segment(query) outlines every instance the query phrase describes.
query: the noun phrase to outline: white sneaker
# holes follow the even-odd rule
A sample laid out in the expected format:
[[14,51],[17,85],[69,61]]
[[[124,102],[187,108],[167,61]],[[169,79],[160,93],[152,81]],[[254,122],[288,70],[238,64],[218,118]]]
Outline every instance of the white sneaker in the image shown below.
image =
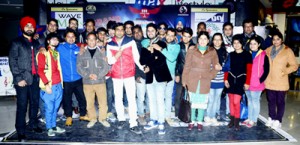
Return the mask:
[[42,123],[46,124],[46,119],[45,118],[41,118],[38,120]]
[[106,120],[103,120],[98,122],[100,123],[105,127],[110,127],[109,121],[108,123]]
[[53,129],[49,129],[47,133],[48,135],[48,136],[52,137],[55,136],[55,133]]
[[266,121],[266,126],[269,127],[271,127],[273,124],[274,120],[272,120],[269,116],[267,123]]
[[64,133],[66,130],[62,128],[58,127],[56,127],[52,130],[56,133]]
[[216,118],[212,118],[210,121],[211,125],[214,126],[219,126],[220,124],[217,120]]
[[91,128],[95,125],[96,121],[91,121],[87,124],[87,128]]
[[281,123],[277,120],[275,120],[272,125],[272,128],[275,129],[281,128]]
[[77,115],[73,110],[72,117],[74,119],[76,119],[80,117],[80,116],[79,112]]
[[204,121],[203,125],[206,126],[208,126],[212,124],[211,120],[212,119],[208,117],[204,117]]

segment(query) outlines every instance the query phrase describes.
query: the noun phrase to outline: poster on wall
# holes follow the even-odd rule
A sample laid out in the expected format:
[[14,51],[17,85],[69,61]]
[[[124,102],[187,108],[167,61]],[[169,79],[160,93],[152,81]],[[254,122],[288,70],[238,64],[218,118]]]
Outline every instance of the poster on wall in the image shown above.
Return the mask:
[[8,57],[0,57],[0,89],[0,96],[11,96],[16,95],[16,92],[13,83],[13,77],[11,72],[10,69],[8,62]]
[[[189,27],[190,25],[190,14],[188,6],[152,6],[154,7],[148,6],[133,5],[125,4],[102,4],[96,3],[87,5],[85,9],[84,14],[85,20],[90,18],[94,19],[96,23],[96,27],[106,27],[107,22],[111,20],[119,22],[124,22],[130,20],[137,24],[142,26],[144,29],[146,25],[151,22],[155,23],[166,22],[169,27],[174,27],[176,20],[180,18],[185,21],[185,25]],[[92,7],[94,9],[87,9]]]
[[[208,31],[210,35],[212,35],[217,32],[223,33],[222,32],[222,27],[224,23],[230,21],[229,15],[229,11],[227,7],[191,7],[191,27],[195,33],[196,31],[197,33],[197,24],[201,22],[205,22],[207,26],[207,31]],[[195,36],[198,34],[194,33],[194,37]]]
[[87,19],[94,19],[96,28],[102,27],[106,27],[108,21],[124,22],[130,20],[136,24],[141,25],[144,30],[146,25],[151,22],[155,23],[166,22],[169,27],[175,27],[177,19],[181,19],[185,24],[185,26],[190,27],[190,6],[167,6],[163,5],[159,6],[144,6],[131,4],[119,3],[90,3],[87,5],[79,7],[74,5],[49,5],[48,10],[49,8],[48,18],[54,18],[58,19],[59,29],[65,29],[68,25],[68,21],[71,17],[75,17],[79,22],[79,29],[84,29],[83,23]]
[[52,7],[50,9],[50,17],[58,20],[58,26],[59,30],[66,29],[66,28],[68,25],[68,20],[71,18],[76,18],[78,21],[78,29],[83,29],[84,16],[83,13],[83,7],[76,6],[76,7],[65,6],[61,5],[62,6],[59,5]]

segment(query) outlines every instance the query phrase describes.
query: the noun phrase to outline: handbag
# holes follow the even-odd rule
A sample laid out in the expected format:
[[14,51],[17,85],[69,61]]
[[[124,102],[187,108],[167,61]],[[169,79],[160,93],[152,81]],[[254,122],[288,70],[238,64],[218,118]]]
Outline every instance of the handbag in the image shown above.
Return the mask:
[[186,87],[186,88],[182,90],[181,96],[179,109],[178,113],[178,117],[182,122],[189,123],[191,122],[191,106],[190,99],[187,86]]
[[240,114],[240,119],[242,120],[246,120],[248,117],[248,104],[246,94],[245,94],[243,95],[242,96],[242,97],[240,105],[240,111],[241,109]]

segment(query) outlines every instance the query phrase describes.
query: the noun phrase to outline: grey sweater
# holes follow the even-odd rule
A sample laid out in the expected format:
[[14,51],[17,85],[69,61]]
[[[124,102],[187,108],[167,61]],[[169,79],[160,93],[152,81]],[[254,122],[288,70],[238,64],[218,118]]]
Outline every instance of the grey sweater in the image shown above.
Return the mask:
[[[82,76],[83,80],[83,84],[100,84],[105,83],[105,76],[107,73],[109,69],[108,63],[105,60],[105,53],[100,51],[100,49],[99,48],[95,48],[97,49],[92,59],[90,52],[87,50],[84,51],[82,55],[78,54],[77,59],[77,72]],[[95,74],[97,75],[97,79],[96,80],[92,80],[89,78],[90,74]]]

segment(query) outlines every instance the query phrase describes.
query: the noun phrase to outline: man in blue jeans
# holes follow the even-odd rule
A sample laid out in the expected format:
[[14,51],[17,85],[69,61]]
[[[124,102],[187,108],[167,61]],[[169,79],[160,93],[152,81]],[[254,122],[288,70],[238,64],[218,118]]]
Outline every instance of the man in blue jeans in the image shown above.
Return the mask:
[[36,22],[32,17],[26,16],[21,19],[20,24],[22,32],[22,35],[16,39],[12,41],[9,54],[9,63],[10,67],[13,77],[13,83],[14,83],[17,95],[17,102],[16,123],[15,125],[18,136],[18,141],[25,141],[26,139],[25,135],[26,121],[26,115],[28,103],[28,99],[30,104],[29,113],[29,124],[30,130],[35,131],[33,132],[41,133],[42,129],[38,127],[38,121],[37,117],[39,105],[39,91],[40,93],[39,84],[39,78],[37,72],[37,65],[35,57],[37,53],[40,46],[39,41],[32,39],[36,28]]

